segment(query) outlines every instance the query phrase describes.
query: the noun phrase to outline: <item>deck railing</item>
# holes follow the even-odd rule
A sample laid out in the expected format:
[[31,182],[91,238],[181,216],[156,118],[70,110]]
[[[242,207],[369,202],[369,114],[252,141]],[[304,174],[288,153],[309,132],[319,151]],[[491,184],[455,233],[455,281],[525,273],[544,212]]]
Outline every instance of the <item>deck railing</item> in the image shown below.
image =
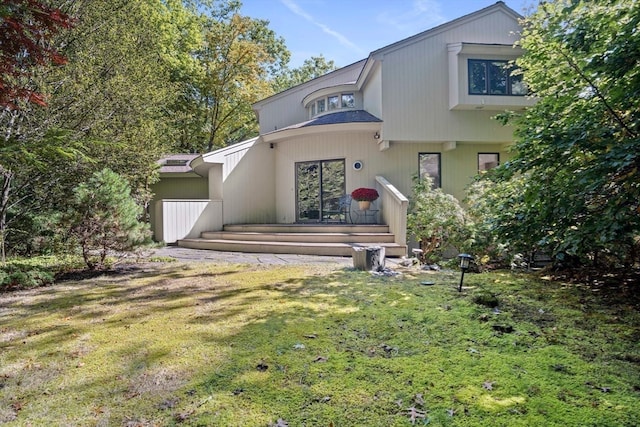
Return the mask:
[[381,200],[381,221],[389,226],[389,231],[395,235],[395,243],[402,245],[407,245],[407,235],[406,231],[407,225],[407,213],[409,200],[387,180],[381,176],[376,176],[376,184],[380,194]]

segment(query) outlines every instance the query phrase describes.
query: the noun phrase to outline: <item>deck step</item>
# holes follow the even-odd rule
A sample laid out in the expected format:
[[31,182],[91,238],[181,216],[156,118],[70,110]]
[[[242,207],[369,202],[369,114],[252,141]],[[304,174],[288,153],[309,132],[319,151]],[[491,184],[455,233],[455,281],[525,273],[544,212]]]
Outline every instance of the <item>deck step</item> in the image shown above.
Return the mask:
[[407,249],[406,245],[396,244],[394,235],[389,232],[389,227],[385,225],[330,223],[320,224],[251,224],[225,225],[223,231],[202,232],[200,238],[183,239],[178,241],[179,246],[188,248],[238,252],[338,256],[351,256],[354,247],[380,246],[385,247],[385,255],[389,257],[400,257],[406,255]]
[[350,243],[354,242],[363,243],[394,243],[394,236],[390,233],[366,233],[360,232],[354,233],[344,232],[340,233],[332,232],[328,233],[294,232],[287,233],[269,232],[238,232],[223,231],[219,232],[206,232],[202,233],[201,238],[209,240],[257,241],[268,242],[306,242],[329,243]]
[[183,239],[178,242],[178,246],[196,249],[203,249],[223,251],[257,253],[295,254],[308,255],[341,256],[351,256],[353,247],[381,246],[385,248],[385,255],[388,257],[400,257],[406,255],[407,247],[393,243],[380,243],[378,242],[369,244],[357,243],[296,242],[276,241],[240,240],[209,239],[201,238],[196,239]]

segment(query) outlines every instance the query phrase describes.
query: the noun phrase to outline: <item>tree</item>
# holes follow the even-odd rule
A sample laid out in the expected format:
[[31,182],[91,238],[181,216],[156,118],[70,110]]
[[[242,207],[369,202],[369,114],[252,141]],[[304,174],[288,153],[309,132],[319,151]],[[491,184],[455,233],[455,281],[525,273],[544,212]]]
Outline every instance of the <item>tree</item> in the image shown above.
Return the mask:
[[322,54],[321,56],[306,59],[301,67],[292,69],[293,70],[286,69],[278,76],[276,78],[274,82],[274,90],[277,92],[283,91],[289,88],[306,82],[338,69],[333,60],[327,61]]
[[42,106],[46,105],[44,96],[30,87],[30,71],[34,66],[50,64],[62,64],[67,61],[52,45],[51,40],[60,30],[71,26],[71,19],[58,9],[47,6],[42,1],[32,0],[4,0],[0,5],[0,107],[16,109],[22,99]]
[[96,0],[83,0],[64,3],[64,13],[73,17],[74,26],[58,33],[52,42],[69,61],[64,67],[43,66],[31,73],[31,83],[41,93],[47,94],[48,106],[42,109],[28,103],[19,110],[3,109],[0,113],[1,142],[0,155],[0,237],[17,247],[19,243],[28,241],[32,230],[23,227],[41,215],[52,215],[65,209],[68,196],[77,182],[84,182],[96,170],[106,166],[123,175],[131,185],[136,199],[144,207],[150,199],[149,185],[157,178],[157,161],[175,141],[167,106],[174,103],[179,89],[170,80],[172,46],[177,45],[178,29],[163,25],[172,18],[161,0],[118,0],[107,2]]
[[203,20],[203,45],[194,53],[199,66],[184,77],[184,99],[178,107],[178,114],[183,120],[179,145],[180,149],[192,152],[205,152],[246,139],[257,134],[257,122],[252,107],[253,103],[272,94],[273,89],[269,81],[280,72],[288,61],[289,53],[282,38],[278,38],[268,27],[268,21],[252,19],[239,14],[240,2],[228,0],[209,10],[210,15]]
[[500,185],[511,180],[522,181],[518,193],[506,194],[510,202],[501,204],[504,209],[514,208],[519,214],[508,219],[495,208],[496,216],[503,220],[494,222],[496,235],[521,236],[536,248],[542,248],[560,258],[569,256],[582,262],[589,260],[631,263],[637,260],[640,228],[640,33],[637,29],[640,24],[640,2],[629,0],[606,0],[598,2],[562,1],[541,3],[537,11],[524,21],[524,29],[520,43],[525,52],[518,62],[531,93],[540,99],[536,106],[518,115],[505,115],[502,119],[516,126],[516,140],[513,159],[488,176]]
[[112,253],[134,249],[147,241],[150,235],[148,225],[138,221],[141,211],[140,207],[131,196],[131,191],[126,179],[106,168],[93,174],[89,181],[78,185],[73,192],[73,196],[69,202],[69,209],[62,221],[68,228],[70,236],[80,246],[84,260],[89,269],[102,268],[105,264],[106,256]]

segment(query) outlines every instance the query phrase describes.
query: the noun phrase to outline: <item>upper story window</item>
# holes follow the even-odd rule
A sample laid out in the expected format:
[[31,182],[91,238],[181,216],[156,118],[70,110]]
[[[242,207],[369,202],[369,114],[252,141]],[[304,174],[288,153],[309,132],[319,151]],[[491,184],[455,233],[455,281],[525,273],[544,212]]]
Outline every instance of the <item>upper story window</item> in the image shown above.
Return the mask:
[[503,60],[492,60],[468,59],[469,83],[469,94],[474,95],[507,95],[524,96],[527,92],[526,86],[522,80],[522,75],[511,75],[515,67],[507,61]]
[[339,107],[339,103],[338,102],[339,98],[336,94],[336,96],[329,96],[328,99],[328,110],[334,110],[338,108]]
[[326,112],[342,109],[356,109],[356,93],[350,92],[348,93],[339,93],[333,94],[323,97],[317,99],[306,108],[310,108],[311,117],[322,114]]
[[353,92],[348,94],[342,94],[341,97],[341,108],[354,108],[355,106],[355,100]]

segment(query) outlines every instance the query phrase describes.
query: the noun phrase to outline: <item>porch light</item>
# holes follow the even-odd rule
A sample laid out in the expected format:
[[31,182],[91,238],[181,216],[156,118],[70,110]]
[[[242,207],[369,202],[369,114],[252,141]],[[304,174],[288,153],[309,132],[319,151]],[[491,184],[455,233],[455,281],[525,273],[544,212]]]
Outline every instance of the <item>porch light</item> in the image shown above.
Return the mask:
[[461,277],[458,291],[461,292],[462,288],[465,271],[469,268],[470,264],[470,263],[473,259],[473,256],[463,253],[464,254],[459,254],[458,257],[460,259]]

